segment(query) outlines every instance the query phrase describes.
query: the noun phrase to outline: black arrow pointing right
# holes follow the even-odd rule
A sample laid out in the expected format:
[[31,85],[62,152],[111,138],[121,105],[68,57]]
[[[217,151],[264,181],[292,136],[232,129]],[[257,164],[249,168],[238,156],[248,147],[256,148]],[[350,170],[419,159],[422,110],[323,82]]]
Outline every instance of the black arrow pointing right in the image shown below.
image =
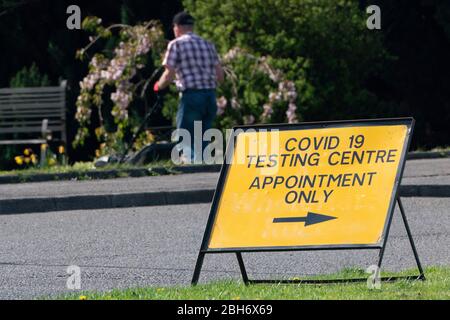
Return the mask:
[[309,211],[306,217],[290,217],[278,218],[274,218],[273,223],[290,223],[305,222],[305,227],[308,226],[320,223],[331,220],[337,219],[337,217],[330,216],[314,213]]

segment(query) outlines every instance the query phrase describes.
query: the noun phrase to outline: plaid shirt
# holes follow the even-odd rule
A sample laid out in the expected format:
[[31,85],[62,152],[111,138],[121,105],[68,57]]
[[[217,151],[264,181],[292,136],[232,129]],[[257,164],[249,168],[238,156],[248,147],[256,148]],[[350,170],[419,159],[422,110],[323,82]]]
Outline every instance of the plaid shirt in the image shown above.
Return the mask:
[[176,84],[179,90],[183,91],[187,89],[212,89],[216,88],[216,75],[215,66],[220,62],[214,45],[195,34],[190,32],[170,42],[162,64],[175,69],[176,75]]

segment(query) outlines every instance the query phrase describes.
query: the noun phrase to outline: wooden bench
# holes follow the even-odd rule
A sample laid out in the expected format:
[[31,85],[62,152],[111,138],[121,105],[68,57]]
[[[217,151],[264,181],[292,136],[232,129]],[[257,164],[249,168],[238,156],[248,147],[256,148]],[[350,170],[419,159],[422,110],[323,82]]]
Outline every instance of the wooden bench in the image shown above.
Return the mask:
[[0,145],[44,144],[51,140],[60,141],[65,145],[67,144],[66,127],[66,89],[65,80],[60,87],[11,88],[0,89]]

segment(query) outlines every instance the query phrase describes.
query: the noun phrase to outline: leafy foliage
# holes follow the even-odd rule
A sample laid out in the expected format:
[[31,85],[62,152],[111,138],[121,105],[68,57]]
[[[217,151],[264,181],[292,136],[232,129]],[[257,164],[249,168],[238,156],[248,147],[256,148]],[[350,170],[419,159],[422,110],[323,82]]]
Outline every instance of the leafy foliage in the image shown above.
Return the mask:
[[[354,118],[375,115],[380,102],[376,95],[367,88],[367,81],[379,73],[388,56],[383,47],[382,38],[379,33],[368,32],[365,25],[366,17],[355,1],[341,0],[337,1],[319,0],[249,0],[245,1],[235,0],[226,1],[214,0],[185,0],[184,4],[189,11],[202,22],[198,24],[198,32],[216,43],[220,51],[224,53],[237,46],[259,57],[265,57],[270,64],[285,75],[286,79],[294,82],[298,95],[295,102],[298,106],[296,111],[299,120]],[[261,80],[246,59],[236,60],[234,69],[239,81],[239,90],[250,113],[258,118],[264,111],[262,107],[265,99],[272,89],[270,82]],[[272,122],[287,121],[279,110],[268,120]],[[228,115],[235,121],[222,120],[222,124],[237,122],[231,111]]]
[[49,86],[50,82],[48,76],[40,73],[35,63],[33,63],[29,68],[25,67],[18,72],[10,81],[10,87],[14,88],[33,87],[38,87]]
[[[332,0],[226,0],[185,0],[185,6],[197,17],[197,28],[200,34],[215,42],[223,56],[233,48],[238,47],[258,58],[266,57],[272,68],[282,71],[285,78],[294,81],[297,93],[296,112],[298,120],[318,120],[346,118],[401,116],[414,116],[417,120],[413,147],[430,148],[447,145],[450,140],[450,89],[450,0],[356,0],[352,1]],[[0,38],[2,42],[0,53],[0,87],[6,87],[20,70],[35,63],[41,73],[47,75],[51,85],[57,85],[60,79],[68,79],[68,137],[71,142],[77,133],[76,108],[75,103],[79,93],[79,83],[89,70],[87,64],[74,59],[74,52],[88,42],[86,32],[66,29],[66,8],[74,2],[67,0],[50,0],[28,1],[0,0]],[[253,75],[255,60],[241,57],[230,66],[237,70],[237,85],[242,109],[232,109],[232,90],[229,82],[220,88],[219,96],[227,97],[227,107],[218,124],[224,128],[254,118],[259,121],[271,92],[276,92],[278,84],[263,74]],[[167,38],[172,37],[171,22],[173,15],[182,9],[181,0],[154,1],[142,0],[110,1],[106,7],[104,0],[81,0],[76,2],[81,7],[83,18],[89,15],[101,17],[104,25],[119,23],[135,25],[142,21],[161,20]],[[74,150],[69,146],[67,151],[72,161],[91,159],[99,145],[94,133],[99,124],[95,113],[89,126],[90,137],[86,139],[84,146]],[[373,4],[380,5],[382,16],[382,31],[368,31],[365,27],[365,7]],[[274,111],[269,122],[288,121],[286,112],[288,107],[285,101],[273,106]],[[165,114],[172,118],[177,106],[177,98],[174,94],[166,102]],[[114,36],[105,40],[102,49],[113,51],[117,40]],[[128,110],[138,119],[143,117],[143,109],[133,105]],[[166,119],[159,115],[150,121],[155,125],[167,125]],[[105,101],[103,117],[107,118],[109,105]],[[10,160],[15,155],[7,150],[2,152]],[[386,50],[393,58],[386,57]],[[154,97],[147,93],[149,101]]]
[[[77,52],[78,58],[82,60],[87,56],[87,51],[101,39],[111,39],[115,30],[118,37],[118,43],[111,52],[96,52],[89,63],[89,73],[80,83],[80,94],[76,102],[77,108],[76,118],[80,126],[74,141],[74,146],[82,145],[89,134],[89,127],[93,107],[97,109],[100,125],[95,131],[97,139],[105,144],[106,148],[101,149],[105,152],[121,152],[124,144],[118,143],[123,141],[125,132],[130,126],[128,108],[137,95],[138,88],[142,90],[142,96],[149,81],[144,78],[139,79],[142,70],[148,62],[151,50],[159,54],[164,46],[163,33],[159,23],[152,21],[134,26],[119,24],[103,27],[101,19],[96,17],[86,17],[82,25],[84,30],[94,33],[95,36],[90,38],[90,43],[84,48]],[[106,87],[110,87],[113,91],[107,99],[113,103],[111,114],[116,125],[116,130],[107,130],[102,110]]]

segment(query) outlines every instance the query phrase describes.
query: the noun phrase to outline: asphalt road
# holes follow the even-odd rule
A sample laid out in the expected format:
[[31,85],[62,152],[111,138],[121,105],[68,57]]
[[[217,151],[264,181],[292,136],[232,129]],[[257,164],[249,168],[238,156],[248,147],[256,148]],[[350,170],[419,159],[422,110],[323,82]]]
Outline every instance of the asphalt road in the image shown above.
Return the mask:
[[[83,290],[105,290],[130,287],[184,285],[189,285],[208,214],[209,205],[191,205],[98,210],[94,211],[72,211],[0,216],[0,299],[33,298],[74,292],[66,288],[68,265],[81,266],[81,284]],[[243,255],[251,278],[277,278],[317,274],[337,271],[345,267],[357,266],[365,268],[377,261],[377,254],[372,251],[337,251],[329,252],[254,253]],[[405,198],[404,202],[420,256],[424,265],[450,265],[450,198]],[[389,270],[400,270],[414,267],[413,256],[397,211],[383,266]],[[241,278],[234,254],[206,256],[201,282],[229,278]]]
[[[214,189],[217,183],[219,173],[197,173],[195,174],[188,174],[161,176],[134,178],[124,178],[104,180],[74,181],[55,181],[32,183],[8,184],[0,184],[0,200],[7,199],[23,199],[35,197],[51,197],[75,195],[93,195],[116,194],[124,194],[138,192],[172,191],[189,190]],[[407,161],[404,176],[402,182],[403,185],[413,184],[426,185],[450,185],[450,158],[436,159],[415,160]]]

